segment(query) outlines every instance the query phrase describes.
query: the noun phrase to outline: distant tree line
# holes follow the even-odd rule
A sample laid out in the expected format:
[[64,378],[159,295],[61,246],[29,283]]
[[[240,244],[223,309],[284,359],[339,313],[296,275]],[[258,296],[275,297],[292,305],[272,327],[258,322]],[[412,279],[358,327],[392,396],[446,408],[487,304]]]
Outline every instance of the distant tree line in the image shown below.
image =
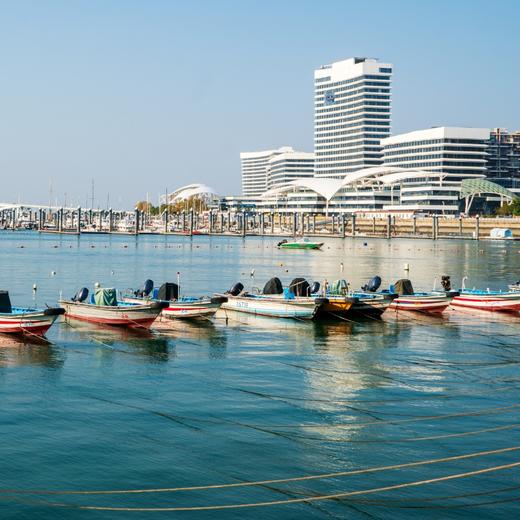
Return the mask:
[[520,216],[520,198],[515,198],[511,204],[505,204],[496,210],[496,215],[501,216]]
[[168,208],[169,213],[179,213],[193,209],[195,211],[204,211],[208,209],[208,205],[205,199],[195,196],[194,196],[187,199],[168,204],[162,204],[159,206],[155,206],[151,203],[146,201],[138,201],[135,206],[135,208],[142,212],[146,213],[152,216],[156,216],[160,215]]

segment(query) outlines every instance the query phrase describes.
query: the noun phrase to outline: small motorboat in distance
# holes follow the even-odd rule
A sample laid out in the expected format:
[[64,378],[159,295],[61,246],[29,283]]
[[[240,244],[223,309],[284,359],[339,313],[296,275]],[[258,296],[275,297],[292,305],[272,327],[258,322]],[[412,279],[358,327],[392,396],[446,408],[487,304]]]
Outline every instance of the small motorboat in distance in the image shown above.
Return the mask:
[[439,291],[425,292],[415,292],[410,279],[400,279],[390,288],[389,293],[398,295],[390,304],[390,309],[394,310],[397,312],[401,311],[427,313],[441,313],[448,308],[454,297],[460,293],[453,291],[449,291],[443,292]]
[[305,250],[314,249],[321,249],[323,243],[316,242],[312,242],[308,239],[304,239],[300,241],[293,241],[291,242],[285,239],[284,239],[278,243],[277,246],[280,249],[307,249]]
[[17,307],[12,307],[8,291],[0,291],[0,333],[19,334],[27,334],[43,336],[53,324],[60,315],[64,314],[64,309],[60,307],[41,309]]
[[510,291],[513,292],[520,292],[520,281],[516,281],[518,282],[511,284],[508,286]]
[[149,328],[161,312],[169,304],[165,302],[153,301],[138,303],[125,302],[117,300],[116,290],[112,288],[96,288],[88,302],[89,292],[87,288],[82,288],[71,300],[60,300],[60,304],[65,310],[65,317],[98,324],[131,328]]
[[261,294],[254,294],[245,292],[243,284],[239,282],[223,295],[228,299],[222,306],[222,309],[235,311],[278,318],[288,318],[306,320],[313,319],[320,307],[327,301],[326,298],[314,297],[301,297],[297,296],[288,289],[284,290],[279,278],[273,278],[266,283],[264,290]]
[[167,282],[161,285],[159,289],[154,289],[154,284],[152,280],[147,279],[142,287],[132,295],[124,296],[122,300],[129,303],[139,303],[155,301],[167,302],[167,306],[163,309],[160,317],[167,319],[185,319],[208,318],[214,315],[227,299],[225,296],[205,297],[193,297],[179,296],[179,284],[175,283]]

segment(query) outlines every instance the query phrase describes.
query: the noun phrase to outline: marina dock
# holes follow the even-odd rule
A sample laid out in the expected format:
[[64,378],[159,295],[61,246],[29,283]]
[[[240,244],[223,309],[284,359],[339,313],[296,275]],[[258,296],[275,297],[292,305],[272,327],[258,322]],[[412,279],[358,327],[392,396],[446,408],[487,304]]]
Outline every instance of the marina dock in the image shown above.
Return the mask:
[[0,210],[0,229],[9,230],[32,229],[43,233],[66,234],[114,234],[137,235],[145,234],[204,235],[294,237],[301,236],[338,238],[351,237],[408,238],[426,238],[430,239],[453,238],[476,240],[489,238],[492,229],[509,229],[514,239],[520,237],[520,218],[474,217],[449,217],[440,215],[404,217],[390,214],[381,216],[353,215],[328,215],[312,213],[296,213],[209,211],[199,212],[189,211],[171,214],[166,211],[156,217],[136,209],[132,211],[72,208],[48,208],[14,205]]

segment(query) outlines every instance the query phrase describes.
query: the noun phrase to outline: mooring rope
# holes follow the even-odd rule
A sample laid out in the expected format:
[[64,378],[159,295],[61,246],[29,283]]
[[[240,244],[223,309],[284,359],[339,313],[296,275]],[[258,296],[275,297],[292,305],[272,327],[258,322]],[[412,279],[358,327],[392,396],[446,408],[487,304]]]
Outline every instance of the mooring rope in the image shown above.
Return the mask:
[[[289,424],[285,425],[281,424],[275,425],[259,425],[260,427],[279,428],[313,428],[336,427],[353,427],[372,425],[395,424],[409,423],[430,420],[440,420],[449,419],[455,417],[476,416],[492,414],[495,412],[501,413],[499,412],[516,409],[520,407],[520,404],[509,405],[511,406],[486,408],[479,410],[468,412],[464,412],[440,415],[420,416],[407,419],[385,420],[362,422],[337,423],[328,425],[322,424]],[[376,411],[372,411],[372,413],[379,413]]]
[[447,457],[405,463],[352,470],[295,477],[221,484],[215,484],[196,486],[160,488],[114,490],[32,490],[0,489],[0,494],[35,495],[108,495],[131,494],[164,493],[176,492],[249,487],[285,483],[336,478],[340,477],[380,472],[400,469],[469,459],[512,452],[520,450],[520,445]]
[[[515,429],[520,427],[520,423],[513,424],[463,432],[446,434],[442,434],[431,436],[401,438],[367,439],[356,439],[332,438],[324,436],[320,437],[294,434],[290,437],[293,439],[316,440],[324,442],[346,443],[363,444],[375,443],[380,444],[391,443],[418,442],[432,440],[437,440],[451,438],[456,438],[481,434],[491,432]],[[258,428],[262,431],[269,431]],[[277,432],[269,432],[272,433],[279,433]]]
[[520,466],[520,461],[513,463],[490,467],[463,473],[452,474],[434,478],[354,491],[348,491],[331,494],[279,500],[245,503],[221,504],[202,506],[148,507],[97,506],[93,505],[79,505],[63,503],[47,503],[48,506],[71,508],[85,510],[140,512],[156,512],[225,510],[284,505],[347,498],[347,497],[378,493],[448,481],[459,479],[511,469]]

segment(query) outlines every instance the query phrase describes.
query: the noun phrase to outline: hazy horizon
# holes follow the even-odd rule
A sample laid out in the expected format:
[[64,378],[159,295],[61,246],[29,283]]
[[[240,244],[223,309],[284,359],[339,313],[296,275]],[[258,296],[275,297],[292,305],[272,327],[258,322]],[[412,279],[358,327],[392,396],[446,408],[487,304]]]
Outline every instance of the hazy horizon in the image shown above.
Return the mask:
[[127,208],[148,195],[155,204],[159,194],[193,182],[206,182],[221,194],[240,194],[240,152],[287,146],[306,151],[313,151],[313,70],[319,66],[353,56],[371,56],[393,64],[392,134],[435,126],[503,127],[512,130],[520,129],[520,107],[518,101],[518,59],[520,39],[516,27],[520,12],[520,3],[504,0],[496,2],[473,1],[420,3],[411,1],[371,2],[368,8],[353,2],[330,1],[316,2],[229,1],[184,3],[164,0],[121,0],[37,1],[19,0],[15,2],[1,1],[0,43],[4,51],[0,57],[1,72],[0,165],[4,182],[0,202],[49,203],[51,182],[53,201],[74,205],[90,203],[92,179],[95,183],[95,205]]

